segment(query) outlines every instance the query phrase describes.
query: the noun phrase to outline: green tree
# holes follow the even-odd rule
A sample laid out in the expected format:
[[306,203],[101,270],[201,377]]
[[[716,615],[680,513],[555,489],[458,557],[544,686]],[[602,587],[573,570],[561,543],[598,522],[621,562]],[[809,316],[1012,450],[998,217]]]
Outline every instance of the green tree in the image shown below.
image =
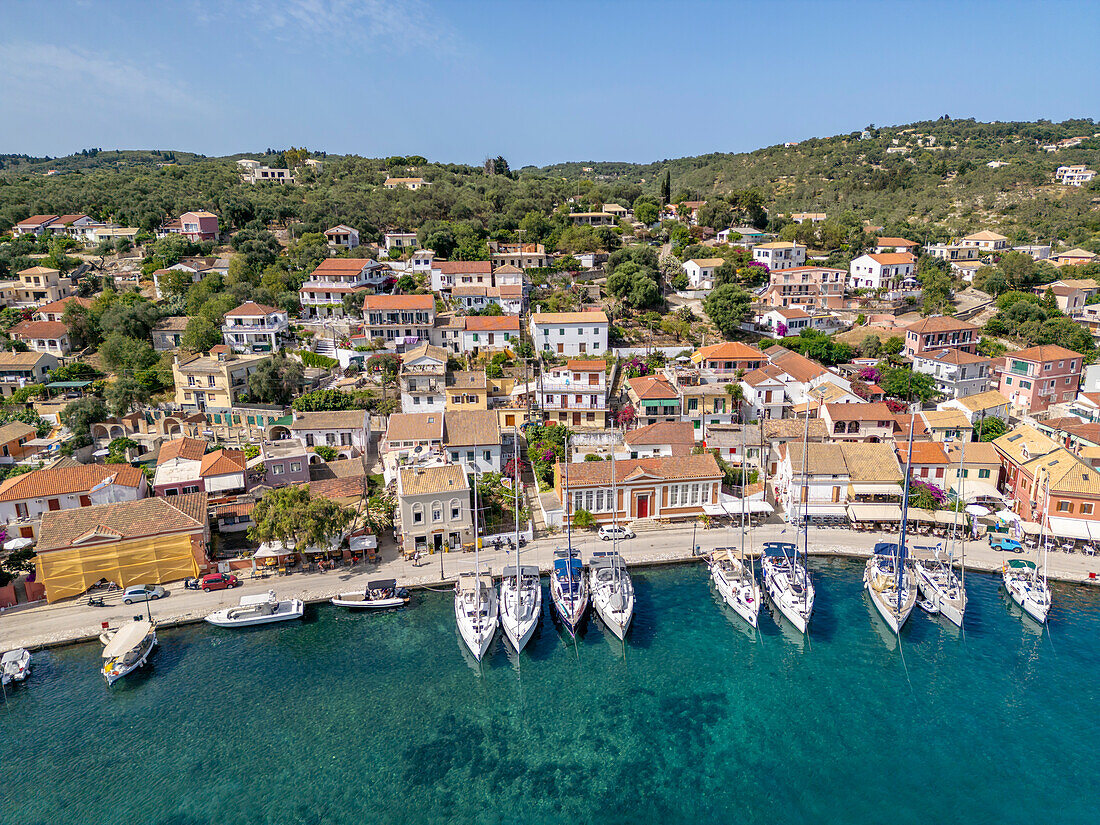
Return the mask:
[[322,458],[322,460],[326,462],[335,461],[338,457],[338,453],[336,449],[330,446],[324,445],[318,445],[313,448],[315,454]]
[[1007,426],[1003,420],[994,416],[980,418],[975,424],[975,434],[980,442],[990,442],[1003,435],[1007,432]]
[[889,356],[895,356],[899,354],[904,347],[904,339],[899,336],[892,336],[882,343],[882,352]]
[[141,384],[135,377],[124,375],[118,378],[108,386],[105,392],[106,401],[112,414],[117,416],[121,416],[129,413],[139,404],[148,400],[149,394],[146,387]]
[[64,407],[61,413],[61,421],[74,435],[88,437],[92,424],[104,422],[109,416],[108,409],[102,400],[93,396],[89,396],[74,401]]
[[213,347],[222,343],[222,336],[220,331],[211,320],[202,316],[195,316],[189,320],[180,341],[180,346],[192,352],[207,352]]
[[659,219],[659,206],[651,201],[639,199],[635,203],[633,208],[635,220],[648,226],[653,224]]
[[156,305],[134,293],[128,293],[112,301],[102,310],[99,319],[101,329],[117,332],[138,340],[149,338],[153,325],[160,319],[160,311]]
[[102,339],[100,324],[98,319],[91,309],[75,301],[70,301],[66,306],[62,318],[75,342],[80,345],[94,347],[98,345]]
[[307,487],[285,487],[267,491],[256,505],[252,515],[254,525],[248,529],[248,538],[255,542],[279,541],[284,543],[293,542],[299,548],[326,546],[342,534],[354,519],[354,511],[326,498],[312,498]]
[[248,378],[249,393],[257,402],[284,405],[292,400],[299,390],[304,374],[301,364],[278,354],[263,360]]
[[874,334],[868,334],[863,339],[860,345],[860,351],[863,356],[871,358],[877,357],[882,347],[879,336]]
[[352,393],[334,389],[326,389],[324,390],[317,390],[302,394],[294,399],[291,405],[293,409],[303,412],[328,411],[337,411],[355,409],[360,406]]
[[111,370],[116,372],[126,370],[135,371],[151,367],[159,363],[159,357],[146,340],[137,340],[119,331],[112,331],[104,340],[99,349],[100,356],[104,364]]
[[732,284],[725,284],[715,288],[704,301],[703,307],[708,316],[722,334],[728,337],[739,331],[741,323],[748,317],[751,311],[752,295],[740,287]]
[[936,389],[934,377],[928,374],[914,372],[910,369],[902,367],[884,369],[878,384],[886,394],[900,400],[910,402],[918,400],[922,403],[926,403],[940,395]]
[[666,170],[664,178],[661,187],[661,200],[662,204],[667,204],[671,202],[671,174],[670,170]]
[[119,464],[128,462],[128,452],[140,449],[140,445],[132,439],[127,437],[120,437],[114,439],[109,443],[107,456],[105,458],[105,462],[109,464]]

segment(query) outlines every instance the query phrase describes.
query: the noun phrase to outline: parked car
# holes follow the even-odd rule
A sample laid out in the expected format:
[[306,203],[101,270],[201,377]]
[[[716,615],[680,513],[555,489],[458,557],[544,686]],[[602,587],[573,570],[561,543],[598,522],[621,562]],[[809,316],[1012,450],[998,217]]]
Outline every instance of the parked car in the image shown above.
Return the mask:
[[241,583],[235,575],[224,573],[212,573],[203,577],[201,581],[201,589],[206,592],[231,588],[239,586]]
[[167,595],[166,590],[162,587],[158,585],[133,585],[125,589],[123,595],[123,603],[128,605],[137,602],[149,601],[156,600]]
[[1022,545],[1017,540],[1006,537],[990,538],[990,547],[995,550],[1007,552],[1019,553],[1023,552]]
[[604,525],[599,529],[598,534],[601,540],[608,541],[615,539],[620,540],[634,538],[636,534],[631,530],[621,525]]

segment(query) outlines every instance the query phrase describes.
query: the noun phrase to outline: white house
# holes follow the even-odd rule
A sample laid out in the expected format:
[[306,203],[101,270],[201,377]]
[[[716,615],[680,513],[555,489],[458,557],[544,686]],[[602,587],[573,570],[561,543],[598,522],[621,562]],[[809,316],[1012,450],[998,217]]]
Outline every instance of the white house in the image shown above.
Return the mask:
[[[337,451],[339,458],[355,458],[367,452],[369,444],[368,415],[366,410],[356,409],[354,410],[310,412],[294,412],[294,418],[289,428],[294,437],[302,439],[308,449],[321,446],[331,447]],[[320,459],[313,454],[310,459],[311,463]]]
[[450,463],[461,464],[467,471],[500,473],[502,469],[502,450],[499,418],[496,410],[457,410],[445,412],[444,420],[444,434],[443,449]]
[[423,272],[431,271],[435,255],[432,250],[420,249],[413,253],[407,262],[407,266],[410,271]]
[[765,264],[770,271],[788,269],[804,265],[806,260],[806,247],[794,242],[776,241],[757,245],[753,247],[753,257],[754,261]]
[[727,228],[718,232],[716,237],[718,242],[751,248],[765,241],[768,234],[753,227],[739,226]]
[[327,230],[324,232],[330,251],[335,251],[341,249],[352,249],[360,246],[360,238],[359,233],[356,229],[341,224]]
[[[0,491],[0,520],[10,525],[39,518],[43,512],[70,509],[144,498],[149,490],[146,478],[141,470],[127,465],[100,465],[91,464],[37,470],[10,478]],[[9,526],[8,535],[17,535],[23,531]]]
[[533,343],[536,350],[571,356],[590,354],[602,354],[607,350],[609,324],[606,314],[602,311],[545,313],[537,312],[531,315],[530,330]]
[[445,409],[447,352],[441,348],[423,343],[406,352],[400,368],[399,379],[403,413],[441,412]]
[[800,307],[779,307],[770,309],[760,315],[757,323],[766,330],[772,337],[780,338],[789,335],[797,335],[812,327],[812,316]]
[[9,335],[12,339],[23,342],[33,351],[47,353],[57,356],[67,355],[72,350],[70,335],[67,324],[61,321],[49,321],[30,320],[19,322],[9,329]]
[[477,312],[485,309],[491,304],[500,305],[500,294],[497,288],[490,286],[454,286],[451,295],[456,308],[470,312]]
[[782,419],[788,399],[786,385],[782,379],[786,375],[777,367],[769,364],[745,373],[740,382],[743,391],[744,399],[742,406],[748,420]]
[[702,258],[698,259],[689,259],[683,263],[682,267],[688,278],[690,290],[709,290],[714,289],[715,271],[725,262],[723,258]]
[[518,343],[520,334],[520,318],[514,315],[502,315],[498,316],[466,316],[460,340],[460,352],[476,355],[488,351],[501,351],[515,347]]
[[882,288],[892,289],[897,287],[906,279],[914,279],[916,272],[916,258],[908,252],[901,253],[879,253],[865,254],[853,260],[850,265],[848,286],[853,289],[867,289],[876,290]]
[[285,168],[279,169],[268,167],[253,159],[241,159],[237,161],[242,181],[253,184],[261,182],[288,183],[295,181],[292,171]]
[[914,372],[933,375],[937,391],[952,399],[977,395],[989,389],[992,383],[991,359],[970,353],[958,348],[931,350],[912,354],[912,367]]
[[378,291],[392,275],[392,271],[386,266],[371,259],[330,258],[323,261],[309,276],[299,289],[299,295],[303,318],[344,317],[346,313],[343,303],[344,296],[363,290]]
[[978,232],[965,236],[959,241],[959,245],[963,247],[973,247],[986,252],[991,252],[1008,249],[1008,239],[1004,236],[998,233],[987,230],[983,230]]
[[402,251],[408,249],[413,249],[417,247],[417,232],[392,232],[384,234],[384,246],[387,251],[395,249]]
[[225,322],[222,327],[223,340],[234,352],[274,352],[284,343],[289,331],[289,322],[288,313],[284,310],[248,301],[225,315]]
[[1058,183],[1078,187],[1093,180],[1096,174],[1095,170],[1088,169],[1083,165],[1065,166],[1061,166],[1056,170],[1055,179]]

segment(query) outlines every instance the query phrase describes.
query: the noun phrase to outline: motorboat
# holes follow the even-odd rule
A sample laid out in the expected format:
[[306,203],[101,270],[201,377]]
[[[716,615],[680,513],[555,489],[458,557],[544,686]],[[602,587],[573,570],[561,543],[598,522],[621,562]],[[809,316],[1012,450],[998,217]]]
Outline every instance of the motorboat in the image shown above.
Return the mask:
[[237,606],[216,611],[205,617],[205,621],[219,627],[230,628],[244,627],[298,619],[304,615],[304,601],[297,599],[279,600],[273,589],[264,594],[242,596]]
[[25,649],[19,648],[4,653],[0,660],[0,683],[7,685],[13,682],[23,682],[30,673],[31,661],[31,653]]
[[597,614],[603,622],[620,639],[624,639],[633,617],[635,605],[635,595],[631,577],[621,556],[616,552],[595,552],[589,564],[589,580],[592,604]]
[[500,623],[506,639],[517,652],[521,651],[533,635],[538,625],[541,614],[542,596],[540,570],[536,565],[504,566],[500,587]]
[[864,585],[876,610],[895,635],[899,633],[912,612],[917,600],[918,590],[912,569],[905,561],[896,543],[877,543],[865,568]]
[[706,557],[712,579],[725,602],[743,619],[753,627],[757,627],[760,602],[759,589],[751,568],[735,555],[731,548],[717,548]]
[[927,612],[939,614],[961,628],[967,602],[967,596],[959,577],[947,559],[941,557],[939,547],[914,547],[913,552],[914,564],[919,593],[922,599],[921,607]]
[[1011,597],[1027,614],[1040,623],[1045,623],[1051,604],[1050,588],[1045,576],[1041,575],[1035,563],[1027,560],[1019,559],[1011,559],[1003,565],[1002,576],[1006,589]]
[[344,593],[337,595],[330,600],[333,606],[355,609],[380,609],[404,607],[408,605],[410,598],[407,589],[398,587],[395,579],[373,580],[367,583],[365,591]]
[[148,620],[137,618],[121,626],[112,633],[102,652],[103,663],[102,672],[109,686],[145,664],[157,643],[157,638],[154,624]]
[[774,605],[801,633],[806,633],[814,606],[815,590],[804,562],[798,558],[797,548],[793,543],[767,542],[764,546],[764,553],[761,560],[765,590]]
[[491,576],[487,573],[460,572],[455,588],[455,613],[457,626],[463,640],[479,663],[490,646],[498,624],[498,610],[497,593]]
[[589,599],[589,593],[581,561],[577,553],[571,550],[564,551],[558,550],[555,554],[554,564],[550,582],[550,592],[555,612],[571,634],[575,636],[586,615]]

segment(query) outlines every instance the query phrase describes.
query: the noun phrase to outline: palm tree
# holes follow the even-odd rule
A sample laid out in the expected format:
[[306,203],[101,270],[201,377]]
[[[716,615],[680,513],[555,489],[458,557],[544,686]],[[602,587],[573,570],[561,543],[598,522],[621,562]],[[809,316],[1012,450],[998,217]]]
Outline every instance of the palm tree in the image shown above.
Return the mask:
[[731,412],[735,413],[737,419],[741,419],[741,406],[745,399],[745,394],[742,385],[738,382],[730,382],[725,385],[726,392],[730,399],[731,407]]

